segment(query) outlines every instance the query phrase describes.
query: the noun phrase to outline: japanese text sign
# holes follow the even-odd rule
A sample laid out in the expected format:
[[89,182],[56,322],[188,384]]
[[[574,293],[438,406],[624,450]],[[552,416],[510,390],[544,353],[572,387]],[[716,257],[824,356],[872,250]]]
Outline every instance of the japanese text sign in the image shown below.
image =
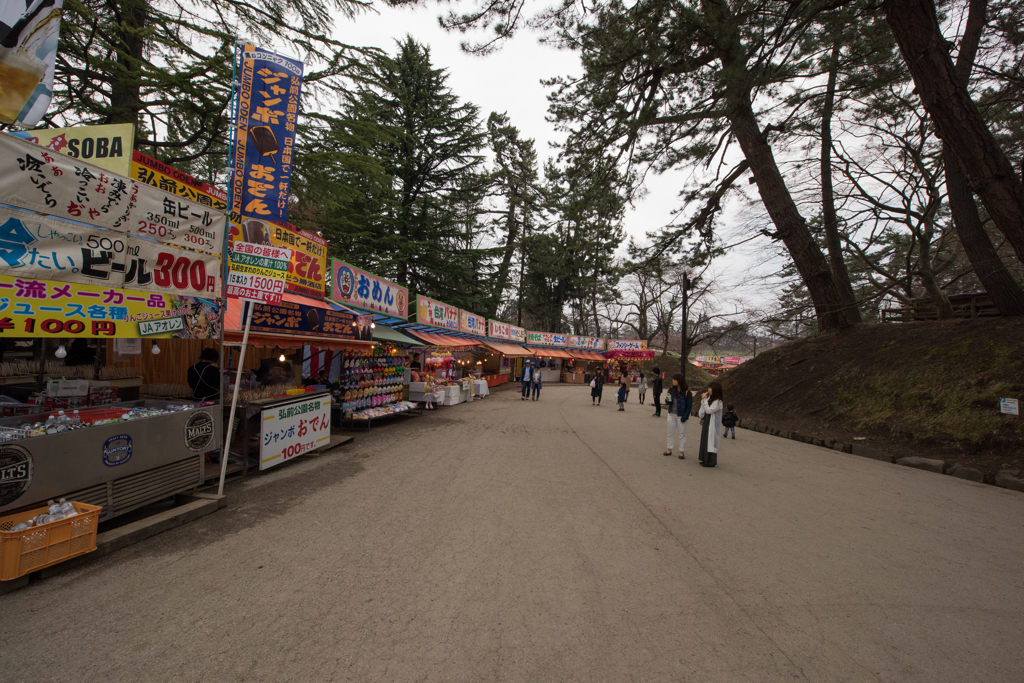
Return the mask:
[[265,470],[295,457],[326,445],[330,442],[331,400],[329,394],[263,410],[261,414],[260,469]]
[[290,226],[277,225],[268,221],[244,218],[240,225],[231,224],[229,234],[229,238],[231,245],[237,240],[253,243],[271,245],[291,249],[292,257],[286,277],[286,290],[321,300],[325,294],[327,258],[327,243],[325,239],[313,233]]
[[20,277],[110,286],[187,295],[216,296],[219,291],[220,258],[216,255],[179,249],[121,233],[16,210],[0,208],[0,269]]
[[512,340],[510,326],[508,323],[493,320],[489,320],[488,327],[488,336],[497,339]]
[[568,348],[591,350],[603,350],[605,346],[605,340],[602,338],[596,338],[573,335],[568,335]]
[[527,332],[525,328],[518,327],[513,325],[509,325],[510,335],[510,339],[517,342],[522,343],[526,343]]
[[460,331],[467,334],[482,336],[486,336],[486,318],[477,315],[461,309],[460,316]]
[[533,331],[526,332],[526,343],[547,346],[558,346],[565,347],[567,344],[567,335],[563,334]]
[[367,272],[340,260],[332,259],[332,298],[340,303],[361,309],[380,313],[403,319],[408,319],[408,290],[397,284]]
[[285,301],[278,305],[256,304],[251,307],[249,314],[253,318],[249,329],[254,332],[311,337],[334,337],[347,340],[355,340],[359,332],[356,316],[350,313],[342,312]]
[[237,102],[233,175],[230,205],[232,213],[282,223],[287,221],[290,182],[303,70],[302,62],[245,44],[241,56],[239,93]]
[[277,305],[281,303],[285,287],[285,279],[291,259],[291,250],[271,246],[244,242],[235,242],[229,254],[230,264],[226,292],[228,297]]
[[59,218],[85,223],[166,243],[212,253],[220,253],[226,222],[225,214],[201,203],[188,200],[110,172],[97,166],[51,151],[10,135],[0,135],[0,202]]
[[647,342],[644,340],[613,340],[609,339],[607,343],[609,351],[624,351],[647,350]]
[[460,309],[426,297],[417,295],[417,322],[448,330],[459,330],[460,324]]
[[135,338],[142,336],[212,339],[220,337],[220,309],[215,300],[166,294],[117,289],[109,286],[96,286],[19,277],[10,275],[0,275],[0,336],[65,338],[70,337]]
[[56,152],[87,161],[100,167],[124,176],[128,176],[132,159],[135,130],[135,126],[129,123],[88,126],[79,126],[68,128],[53,128],[11,132],[11,134]]
[[134,150],[131,155],[131,166],[130,177],[134,180],[207,207],[222,213],[227,210],[227,194],[224,190],[212,186],[146,155]]

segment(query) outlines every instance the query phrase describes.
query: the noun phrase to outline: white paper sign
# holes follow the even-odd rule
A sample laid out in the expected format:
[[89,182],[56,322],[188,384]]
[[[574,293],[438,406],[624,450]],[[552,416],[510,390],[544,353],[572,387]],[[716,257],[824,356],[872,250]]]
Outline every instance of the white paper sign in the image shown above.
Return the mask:
[[1019,415],[1019,410],[1018,399],[1008,398],[1000,398],[1000,412],[1003,414]]
[[330,442],[331,410],[331,399],[329,395],[322,395],[311,399],[300,399],[293,403],[261,411],[260,470],[265,470],[295,457],[326,445]]
[[57,153],[11,135],[0,134],[0,202],[59,218],[80,222],[210,253],[221,253],[226,225],[226,214],[199,202],[165,192],[81,160]]

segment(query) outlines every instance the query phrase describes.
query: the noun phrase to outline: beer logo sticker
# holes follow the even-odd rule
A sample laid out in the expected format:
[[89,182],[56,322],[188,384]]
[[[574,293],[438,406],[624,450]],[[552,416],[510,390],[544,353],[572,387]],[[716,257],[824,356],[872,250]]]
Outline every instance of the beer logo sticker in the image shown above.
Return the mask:
[[13,503],[24,494],[31,485],[33,472],[33,461],[30,453],[22,447],[4,443],[0,448],[0,507]]
[[103,449],[103,460],[105,465],[112,467],[124,464],[132,457],[133,451],[133,443],[131,437],[125,434],[110,437],[105,441]]
[[194,452],[204,452],[213,441],[215,433],[215,423],[212,414],[208,411],[200,411],[191,415],[185,424],[185,442],[188,449]]

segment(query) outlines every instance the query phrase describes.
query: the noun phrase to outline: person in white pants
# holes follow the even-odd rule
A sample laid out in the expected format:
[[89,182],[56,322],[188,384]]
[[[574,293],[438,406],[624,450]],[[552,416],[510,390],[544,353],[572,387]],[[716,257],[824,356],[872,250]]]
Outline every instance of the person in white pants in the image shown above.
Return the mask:
[[668,393],[666,402],[667,412],[667,449],[663,456],[671,456],[677,439],[679,443],[678,459],[685,459],[686,433],[687,422],[692,411],[693,397],[683,374],[675,374],[672,379],[672,385]]

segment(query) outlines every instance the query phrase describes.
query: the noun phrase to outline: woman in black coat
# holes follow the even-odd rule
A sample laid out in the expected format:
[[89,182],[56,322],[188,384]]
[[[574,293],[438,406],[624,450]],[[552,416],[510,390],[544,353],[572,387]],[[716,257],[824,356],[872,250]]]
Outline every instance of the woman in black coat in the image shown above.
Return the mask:
[[600,405],[600,403],[603,391],[603,386],[605,382],[604,369],[598,369],[593,380],[593,386],[591,390],[592,401],[592,405]]

